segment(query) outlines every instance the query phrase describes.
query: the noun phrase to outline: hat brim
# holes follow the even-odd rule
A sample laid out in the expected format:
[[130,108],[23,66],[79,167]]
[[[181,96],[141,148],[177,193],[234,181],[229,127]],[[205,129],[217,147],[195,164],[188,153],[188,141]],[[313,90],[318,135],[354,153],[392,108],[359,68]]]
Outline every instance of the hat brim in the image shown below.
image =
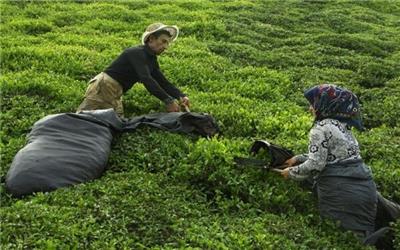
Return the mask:
[[172,42],[176,40],[179,34],[179,30],[177,26],[173,25],[174,26],[164,25],[150,32],[147,31],[143,33],[141,41],[144,46],[145,42],[150,35],[156,32],[161,30],[165,30],[169,32],[171,35],[171,40]]

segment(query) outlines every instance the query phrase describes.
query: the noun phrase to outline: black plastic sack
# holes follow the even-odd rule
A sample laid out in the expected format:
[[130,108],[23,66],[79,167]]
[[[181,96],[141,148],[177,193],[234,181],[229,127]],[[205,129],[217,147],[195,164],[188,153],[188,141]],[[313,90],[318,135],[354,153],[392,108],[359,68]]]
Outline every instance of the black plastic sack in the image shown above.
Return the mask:
[[88,112],[84,114],[59,114],[47,116],[36,122],[28,136],[28,140],[27,145],[18,152],[14,158],[6,177],[6,190],[14,196],[19,197],[36,192],[43,192],[50,191],[60,188],[86,182],[100,177],[103,173],[105,169],[110,151],[114,131],[122,130],[122,123],[114,112],[104,111],[100,111]]
[[115,133],[135,131],[140,126],[150,126],[173,132],[180,132],[190,134],[198,134],[202,136],[212,136],[219,132],[217,124],[212,116],[193,112],[159,113],[135,117],[129,120],[127,119],[121,120],[111,108],[105,110],[83,111],[78,114],[72,113],[57,114],[47,116],[35,123],[28,137],[28,143],[16,154],[6,177],[6,190],[14,196],[19,197],[37,192],[44,192],[89,181],[100,177],[106,169],[109,154],[111,150],[111,143]]
[[390,222],[393,222],[400,218],[400,205],[385,198],[378,192],[377,195],[378,199],[377,208],[376,223],[375,221],[376,226],[376,230],[377,229],[391,225],[390,224]]
[[187,134],[197,134],[204,137],[212,137],[220,132],[218,125],[214,118],[210,115],[205,113],[185,112],[172,112],[170,113],[156,113],[139,116],[131,118],[125,125],[124,130],[126,132],[133,130],[143,125],[150,126],[165,130],[172,132],[179,132]]
[[256,140],[252,145],[250,149],[250,154],[255,155],[262,149],[267,150],[270,157],[270,161],[259,159],[251,158],[235,157],[234,161],[237,165],[246,166],[252,166],[261,168],[265,169],[278,168],[283,165],[285,161],[293,157],[294,155],[292,151],[283,147],[269,142],[265,140]]
[[377,211],[375,221],[375,232],[369,235],[364,239],[363,243],[367,245],[374,245],[378,249],[394,249],[394,229],[391,227],[391,223],[395,221],[400,218],[400,205],[385,198],[377,191]]
[[271,159],[270,166],[273,167],[277,167],[283,165],[285,161],[293,157],[294,155],[292,151],[281,146],[274,144],[267,142],[269,141],[263,140],[258,140],[253,143],[253,144],[250,150],[251,155],[252,154],[257,154],[261,148],[268,150],[270,155],[271,155]]

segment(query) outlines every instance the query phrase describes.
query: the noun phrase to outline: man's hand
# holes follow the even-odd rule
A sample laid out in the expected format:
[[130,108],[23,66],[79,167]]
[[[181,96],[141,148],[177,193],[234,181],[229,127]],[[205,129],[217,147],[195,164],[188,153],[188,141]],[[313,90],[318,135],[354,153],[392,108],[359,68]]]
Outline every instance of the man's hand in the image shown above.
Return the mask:
[[167,112],[179,112],[180,110],[180,108],[178,104],[174,101],[175,102],[172,102],[168,104],[166,104],[166,108]]
[[180,98],[180,102],[182,105],[187,107],[190,108],[190,101],[188,97],[186,96]]

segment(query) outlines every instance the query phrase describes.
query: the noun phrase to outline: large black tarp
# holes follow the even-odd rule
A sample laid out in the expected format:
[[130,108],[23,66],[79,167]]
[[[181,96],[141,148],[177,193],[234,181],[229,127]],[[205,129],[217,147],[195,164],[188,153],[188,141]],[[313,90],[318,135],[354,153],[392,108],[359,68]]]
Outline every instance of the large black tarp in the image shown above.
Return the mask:
[[109,154],[111,150],[111,144],[115,134],[123,132],[132,132],[138,127],[143,125],[155,127],[169,131],[211,136],[218,132],[218,127],[214,119],[209,114],[193,113],[159,113],[122,120],[116,114],[111,108],[106,110],[84,111],[78,114],[68,113],[49,115],[36,122],[28,136],[28,142],[15,156],[6,177],[6,190],[14,196],[19,197],[37,192],[51,191],[58,188],[86,182],[100,177],[106,169]]

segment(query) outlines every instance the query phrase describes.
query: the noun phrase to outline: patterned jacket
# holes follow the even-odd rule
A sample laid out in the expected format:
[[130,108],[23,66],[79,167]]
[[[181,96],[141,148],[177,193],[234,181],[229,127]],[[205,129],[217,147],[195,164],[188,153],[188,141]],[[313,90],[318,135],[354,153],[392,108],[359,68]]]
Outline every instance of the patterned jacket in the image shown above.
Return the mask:
[[[312,176],[317,177],[329,166],[342,165],[348,162],[363,162],[360,153],[359,145],[356,139],[353,135],[350,128],[344,123],[342,123],[337,120],[328,118],[317,122],[313,127],[310,132],[309,152],[305,155],[297,155],[295,159],[302,163],[290,169],[289,174],[289,178],[298,180],[302,180]],[[369,168],[365,166],[367,168],[366,171],[370,172]]]

